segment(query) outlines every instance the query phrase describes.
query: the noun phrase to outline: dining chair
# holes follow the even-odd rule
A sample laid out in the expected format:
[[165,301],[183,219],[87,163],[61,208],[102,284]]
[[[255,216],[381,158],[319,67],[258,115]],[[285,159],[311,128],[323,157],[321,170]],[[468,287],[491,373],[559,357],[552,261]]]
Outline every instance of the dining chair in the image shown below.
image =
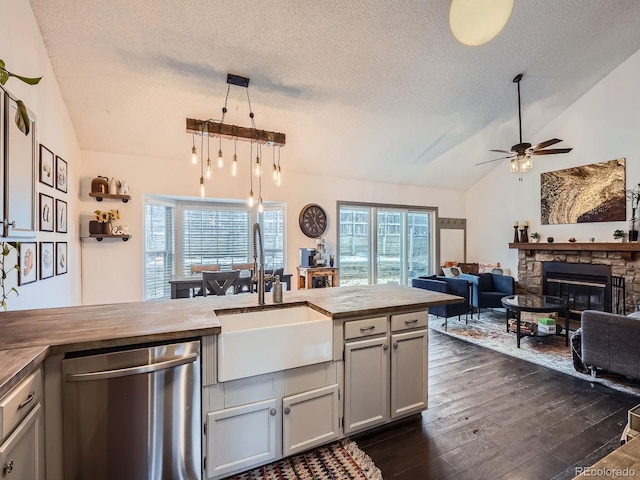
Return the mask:
[[235,271],[216,272],[202,271],[203,281],[203,295],[214,294],[220,296],[226,295],[228,290],[232,288],[233,294],[237,293],[237,287],[239,276],[239,270],[233,270]]
[[211,272],[219,272],[220,270],[220,265],[218,264],[206,264],[202,265],[191,265],[191,273],[198,273],[206,271]]
[[237,287],[238,293],[246,292],[251,293],[253,292],[253,284],[252,279],[253,273],[254,263],[235,263],[231,265],[231,270],[237,270],[241,272],[240,277],[237,283]]

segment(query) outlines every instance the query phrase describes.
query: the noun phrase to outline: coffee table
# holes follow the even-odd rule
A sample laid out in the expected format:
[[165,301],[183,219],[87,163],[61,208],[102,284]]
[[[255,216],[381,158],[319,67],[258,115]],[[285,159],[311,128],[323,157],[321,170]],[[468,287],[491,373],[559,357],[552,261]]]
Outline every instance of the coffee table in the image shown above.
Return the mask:
[[569,303],[563,298],[546,295],[510,295],[502,298],[501,303],[507,310],[507,333],[509,330],[509,325],[510,311],[515,314],[517,329],[517,347],[520,348],[520,341],[521,337],[530,335],[521,335],[521,312],[547,313],[556,312],[560,313],[564,312],[565,325],[563,334],[559,334],[565,336],[565,342],[568,347],[569,343]]

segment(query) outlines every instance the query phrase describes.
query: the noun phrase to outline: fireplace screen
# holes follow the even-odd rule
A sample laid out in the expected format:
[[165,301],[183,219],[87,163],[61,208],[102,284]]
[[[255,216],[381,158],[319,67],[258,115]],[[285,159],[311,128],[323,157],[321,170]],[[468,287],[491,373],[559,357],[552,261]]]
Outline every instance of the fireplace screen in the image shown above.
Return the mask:
[[609,312],[624,313],[625,308],[624,304],[625,292],[624,278],[611,276],[611,267],[606,265],[576,264],[557,262],[545,262],[543,266],[543,294],[555,296],[568,300],[572,318],[579,319],[581,312],[588,309]]

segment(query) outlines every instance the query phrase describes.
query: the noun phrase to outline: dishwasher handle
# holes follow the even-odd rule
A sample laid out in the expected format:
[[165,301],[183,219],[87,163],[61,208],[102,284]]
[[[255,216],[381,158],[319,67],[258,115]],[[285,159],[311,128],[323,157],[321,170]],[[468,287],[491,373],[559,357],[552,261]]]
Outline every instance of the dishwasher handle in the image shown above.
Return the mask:
[[150,373],[183,365],[194,362],[199,354],[191,353],[185,356],[156,363],[117,369],[83,373],[69,374],[66,378],[67,382],[91,381],[98,380]]

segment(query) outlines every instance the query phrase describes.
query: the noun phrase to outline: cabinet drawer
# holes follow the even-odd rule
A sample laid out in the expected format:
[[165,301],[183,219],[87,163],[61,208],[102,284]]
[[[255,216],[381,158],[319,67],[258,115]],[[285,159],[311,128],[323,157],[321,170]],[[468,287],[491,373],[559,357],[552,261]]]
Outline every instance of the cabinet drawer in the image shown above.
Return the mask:
[[410,313],[396,314],[391,316],[391,329],[393,332],[415,328],[428,326],[428,311],[419,311]]
[[15,427],[30,411],[42,398],[42,382],[41,371],[39,368],[17,386],[6,396],[0,402],[0,438],[5,438]]
[[361,320],[345,322],[345,340],[375,335],[382,334],[387,332],[387,317],[377,317]]

